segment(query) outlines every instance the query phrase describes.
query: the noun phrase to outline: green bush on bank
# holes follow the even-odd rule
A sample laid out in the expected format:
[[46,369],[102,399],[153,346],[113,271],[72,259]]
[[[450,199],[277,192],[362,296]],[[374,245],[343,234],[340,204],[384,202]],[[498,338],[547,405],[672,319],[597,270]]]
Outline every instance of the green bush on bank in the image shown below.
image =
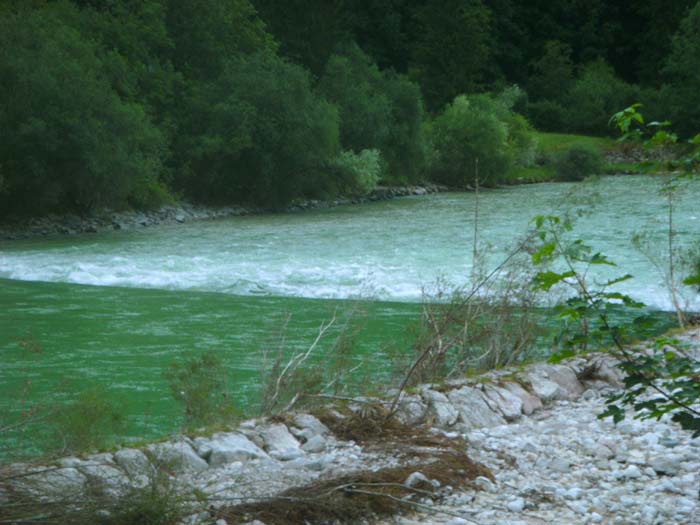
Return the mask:
[[593,147],[584,145],[578,145],[557,154],[554,160],[556,178],[561,181],[581,181],[590,176],[601,173],[603,169],[603,159],[599,150]]
[[314,93],[308,73],[304,69],[269,53],[259,53],[231,60],[220,77],[204,88],[197,96],[190,123],[192,131],[182,139],[183,163],[178,181],[186,193],[200,200],[211,202],[248,202],[275,207],[285,205],[296,197],[322,191],[333,185],[334,181],[324,180],[324,168],[339,152],[339,120],[336,108]]
[[477,183],[486,186],[492,186],[504,181],[507,172],[515,165],[529,165],[534,162],[535,144],[530,126],[526,120],[511,110],[515,99],[513,93],[505,92],[499,96],[481,95],[459,95],[428,127],[429,140],[432,148],[430,162],[430,174],[434,180],[452,187],[464,187]]
[[358,153],[351,151],[344,151],[332,162],[331,169],[336,171],[338,179],[346,182],[342,190],[345,193],[365,195],[375,189],[382,176],[384,170],[384,166],[380,150],[374,149],[366,149]]
[[319,83],[318,90],[326,99],[338,107],[340,120],[340,139],[343,149],[357,152],[369,149],[379,149],[387,165],[384,176],[393,182],[402,183],[416,182],[422,175],[424,164],[424,146],[421,126],[424,114],[421,92],[417,85],[397,73],[380,71],[376,64],[353,43],[330,57]]
[[159,179],[166,144],[162,134],[139,104],[123,100],[111,86],[109,75],[97,46],[64,20],[78,16],[77,10],[67,4],[59,3],[39,10],[0,11],[0,98],[3,102],[0,112],[0,128],[6,131],[0,144],[0,160],[4,181],[0,199],[0,214],[36,214],[65,210],[88,213],[101,206],[124,206],[139,186],[156,183]]

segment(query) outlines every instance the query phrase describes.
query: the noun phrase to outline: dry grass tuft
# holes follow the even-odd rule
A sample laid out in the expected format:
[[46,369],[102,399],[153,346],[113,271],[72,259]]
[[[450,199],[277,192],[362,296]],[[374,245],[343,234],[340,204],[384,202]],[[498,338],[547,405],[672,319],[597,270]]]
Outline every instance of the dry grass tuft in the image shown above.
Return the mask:
[[[329,411],[316,414],[338,438],[362,443],[366,449],[379,450],[403,461],[404,465],[374,471],[366,470],[315,482],[302,487],[293,488],[271,498],[219,509],[215,517],[224,519],[230,524],[241,524],[257,519],[268,525],[284,525],[294,523],[314,525],[359,523],[369,518],[388,516],[416,510],[423,498],[439,499],[447,486],[458,488],[473,487],[472,480],[481,475],[493,479],[492,473],[484,466],[472,461],[466,454],[466,444],[463,440],[449,439],[441,435],[429,433],[426,428],[405,426],[392,418],[386,418],[386,410],[375,409],[345,414]],[[403,484],[413,472],[420,472],[430,480],[437,480],[436,486],[426,483],[409,487]]]

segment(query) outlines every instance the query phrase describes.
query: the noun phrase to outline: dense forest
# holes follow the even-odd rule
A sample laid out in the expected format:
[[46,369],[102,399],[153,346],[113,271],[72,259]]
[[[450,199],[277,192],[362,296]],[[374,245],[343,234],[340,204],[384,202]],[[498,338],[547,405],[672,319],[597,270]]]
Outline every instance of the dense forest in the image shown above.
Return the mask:
[[177,197],[207,203],[246,203],[275,209],[298,197],[319,197],[366,192],[378,183],[405,184],[430,179],[461,187],[474,180],[474,159],[480,158],[480,179],[493,184],[513,164],[532,162],[531,129],[599,135],[612,133],[607,122],[614,111],[640,101],[648,119],[670,119],[682,138],[700,130],[700,3],[691,0],[622,2],[554,0],[320,0],[0,0],[0,209],[0,216],[29,215],[66,211],[88,214],[102,207],[152,208]]

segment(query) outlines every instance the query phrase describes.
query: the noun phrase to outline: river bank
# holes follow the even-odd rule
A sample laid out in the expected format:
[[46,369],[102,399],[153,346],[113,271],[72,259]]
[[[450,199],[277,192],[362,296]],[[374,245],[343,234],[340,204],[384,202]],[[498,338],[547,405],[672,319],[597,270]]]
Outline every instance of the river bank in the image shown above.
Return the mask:
[[[65,236],[96,233],[108,231],[122,231],[163,225],[220,219],[222,218],[276,212],[269,209],[240,206],[208,206],[182,202],[162,206],[158,210],[144,211],[128,210],[124,211],[102,210],[86,218],[74,214],[52,215],[0,224],[0,240],[15,240],[42,237]],[[345,197],[331,200],[299,199],[293,202],[280,213],[296,213],[309,210],[389,200],[400,197],[419,196],[448,191],[446,187],[436,184],[429,183],[417,186],[378,187],[365,196]]]
[[[198,436],[176,436],[165,442],[82,457],[70,457],[39,465],[7,465],[0,473],[0,516],[24,505],[55,512],[58,504],[65,519],[82,506],[106,519],[139,504],[157,505],[166,496],[180,515],[177,521],[162,522],[196,525],[311,523],[345,522],[460,525],[472,523],[496,525],[622,523],[697,525],[700,464],[700,438],[693,439],[666,416],[660,422],[631,420],[618,424],[596,418],[604,409],[604,395],[620,388],[622,375],[607,354],[591,354],[554,365],[538,363],[519,369],[493,371],[478,377],[453,380],[441,385],[422,385],[401,398],[395,421],[387,418],[388,400],[360,398],[307,413],[286,414],[276,418],[245,421],[228,431]],[[688,351],[700,356],[700,329],[695,328],[679,336]],[[382,521],[382,515],[407,514],[398,521]]]

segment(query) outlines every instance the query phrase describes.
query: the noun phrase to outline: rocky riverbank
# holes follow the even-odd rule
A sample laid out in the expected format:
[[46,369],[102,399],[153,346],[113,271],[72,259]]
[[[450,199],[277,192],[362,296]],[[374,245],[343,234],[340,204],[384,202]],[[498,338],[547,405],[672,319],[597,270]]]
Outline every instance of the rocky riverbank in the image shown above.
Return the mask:
[[[660,421],[628,420],[618,425],[596,418],[604,409],[604,394],[620,387],[621,375],[610,356],[594,354],[555,365],[540,363],[517,370],[494,371],[477,378],[461,379],[442,385],[424,385],[401,398],[395,426],[385,419],[387,402],[377,399],[359,399],[312,415],[299,413],[272,420],[249,420],[230,431],[192,438],[181,435],[165,442],[79,458],[64,458],[50,465],[13,465],[0,470],[0,509],[33,501],[39,508],[72,507],[64,502],[100,502],[104,516],[153,492],[154,483],[175,493],[187,516],[182,523],[203,525],[243,523],[297,523],[277,516],[275,510],[300,517],[310,503],[300,495],[323,489],[316,498],[334,496],[333,507],[351,497],[386,499],[388,494],[376,492],[378,486],[392,485],[395,503],[404,516],[382,521],[372,512],[362,518],[363,523],[461,525],[589,524],[700,525],[700,441],[665,418]],[[700,328],[686,332],[681,338],[700,357]],[[458,476],[448,470],[459,464]]]
[[[118,230],[122,231],[164,225],[272,212],[266,209],[240,206],[211,207],[182,202],[150,211],[123,211],[103,210],[88,217],[82,217],[72,214],[52,215],[4,224],[0,224],[0,240],[12,240],[51,236],[87,234]],[[356,204],[379,201],[408,196],[417,196],[446,191],[446,187],[433,184],[427,184],[419,186],[387,187],[378,187],[366,196],[341,198],[330,200],[303,199],[292,202],[283,212],[293,213],[314,209],[320,209],[343,205]]]

